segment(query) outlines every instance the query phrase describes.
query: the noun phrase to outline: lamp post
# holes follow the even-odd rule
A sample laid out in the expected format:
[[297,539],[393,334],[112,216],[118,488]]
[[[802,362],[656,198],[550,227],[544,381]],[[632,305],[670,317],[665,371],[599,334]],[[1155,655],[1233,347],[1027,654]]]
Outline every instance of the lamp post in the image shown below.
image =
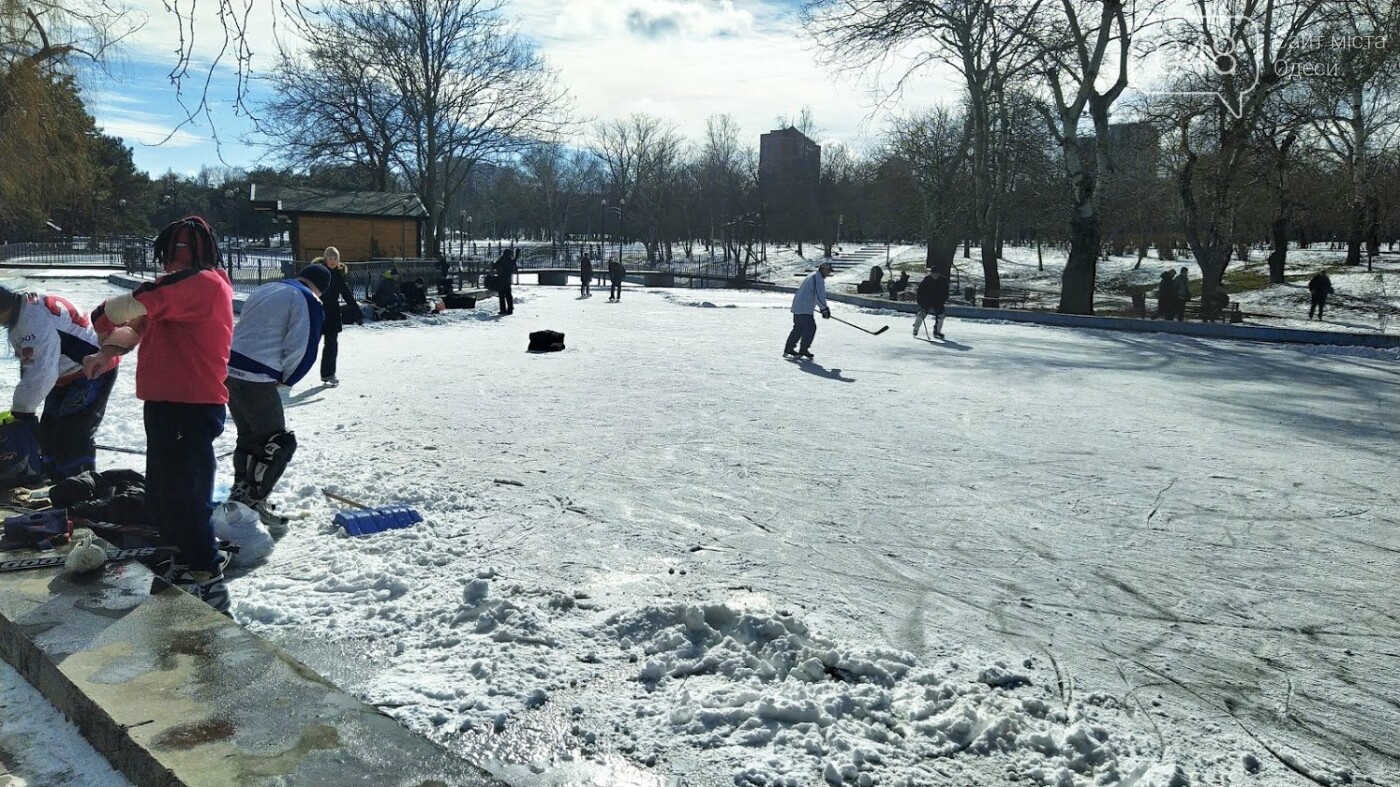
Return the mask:
[[459,212],[459,258],[465,259],[465,230],[466,212],[463,210]]
[[604,250],[607,210],[609,205],[608,201],[605,197],[601,202],[602,209],[599,236],[599,253],[600,257],[605,256]]
[[470,241],[473,218],[473,215],[467,215],[465,220],[466,224],[466,235],[464,239],[465,246],[463,250],[467,253],[470,253]]
[[615,209],[617,211],[619,223],[618,234],[618,252],[617,261],[620,266],[623,261],[624,224],[623,213],[623,208],[625,205],[625,198],[619,198],[618,204]]

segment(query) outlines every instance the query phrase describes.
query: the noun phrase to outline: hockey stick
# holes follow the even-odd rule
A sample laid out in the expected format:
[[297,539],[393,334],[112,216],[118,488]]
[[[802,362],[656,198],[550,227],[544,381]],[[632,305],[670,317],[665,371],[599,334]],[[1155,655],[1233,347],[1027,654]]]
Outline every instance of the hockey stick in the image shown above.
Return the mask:
[[[69,554],[65,553],[60,555],[48,555],[39,557],[4,560],[0,561],[0,572],[4,572],[43,568],[62,567],[65,563]],[[105,549],[107,562],[116,562],[130,560],[140,560],[174,552],[172,547],[143,547],[128,549]]]
[[885,332],[889,329],[888,325],[882,327],[874,331],[869,330],[862,327],[833,316],[834,317],[829,318],[867,333],[871,335],[879,335]]
[[[98,444],[94,447],[99,450],[145,456],[147,452],[143,450]],[[235,452],[228,451],[216,455],[216,460],[221,460],[230,456]]]

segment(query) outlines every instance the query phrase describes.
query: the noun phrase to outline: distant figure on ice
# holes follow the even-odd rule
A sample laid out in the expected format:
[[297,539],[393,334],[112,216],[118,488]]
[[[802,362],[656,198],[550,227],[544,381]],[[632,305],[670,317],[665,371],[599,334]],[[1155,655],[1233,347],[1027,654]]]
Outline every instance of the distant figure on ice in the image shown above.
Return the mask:
[[927,315],[931,314],[935,316],[933,335],[938,338],[943,338],[942,327],[944,320],[945,305],[949,294],[949,281],[940,268],[934,266],[916,289],[916,298],[919,308],[913,328],[913,335],[917,336],[922,328]]
[[1175,271],[1169,270],[1162,273],[1157,293],[1158,308],[1155,317],[1165,320],[1169,320],[1175,317],[1178,297],[1177,287],[1174,280]]
[[791,309],[793,317],[793,327],[787,339],[784,352],[784,357],[790,356],[810,359],[814,357],[810,350],[817,328],[813,312],[819,309],[824,319],[830,319],[830,312],[827,301],[824,280],[832,274],[834,270],[830,262],[822,262],[816,271],[808,276],[799,287],[794,297]]
[[625,270],[624,266],[616,259],[610,258],[608,265],[608,271],[611,283],[609,302],[615,302],[620,301]]
[[1318,272],[1309,282],[1308,287],[1310,294],[1310,303],[1308,319],[1312,319],[1315,309],[1318,320],[1322,320],[1327,297],[1334,293],[1331,281],[1325,270]]
[[1177,299],[1175,307],[1175,317],[1179,322],[1184,320],[1186,305],[1192,298],[1188,269],[1185,267],[1181,267],[1175,278],[1175,282],[1177,293]]
[[513,280],[518,270],[518,251],[510,249],[505,249],[495,263],[494,268],[499,306],[499,315],[508,315],[513,313],[513,297],[512,290]]
[[311,264],[298,273],[297,278],[262,285],[249,296],[235,325],[226,382],[229,398],[228,409],[238,431],[233,458],[234,479],[228,500],[246,505],[258,513],[270,527],[282,524],[265,501],[285,470],[298,447],[294,434],[287,430],[280,388],[295,386],[314,365],[324,321],[322,296],[334,286],[333,274],[325,265]]
[[890,300],[898,300],[900,294],[907,289],[909,285],[910,277],[907,271],[901,271],[901,276],[897,279],[892,279],[890,285]]
[[404,303],[403,296],[398,281],[398,271],[392,268],[385,271],[374,292],[372,300],[374,304],[380,311],[381,315],[391,319],[398,319],[402,317],[401,313]]
[[[336,247],[326,247],[323,257],[319,259],[332,274],[332,282],[329,289],[323,290],[321,295],[324,317],[322,330],[324,342],[321,354],[320,375],[323,384],[331,387],[339,385],[337,375],[338,347],[339,335],[342,331],[345,315],[341,309],[341,301],[347,306],[351,321],[357,324],[363,324],[363,316],[347,279],[347,269],[340,257],[340,253]],[[313,265],[319,261],[313,259]]]
[[580,296],[587,297],[591,295],[591,289],[590,284],[593,273],[593,268],[591,259],[588,252],[584,251],[581,255],[580,260]]

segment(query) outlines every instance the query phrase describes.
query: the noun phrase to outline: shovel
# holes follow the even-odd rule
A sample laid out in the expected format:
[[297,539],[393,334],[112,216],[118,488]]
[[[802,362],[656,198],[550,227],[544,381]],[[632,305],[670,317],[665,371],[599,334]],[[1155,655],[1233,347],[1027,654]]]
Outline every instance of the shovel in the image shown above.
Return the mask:
[[363,536],[391,529],[403,529],[422,521],[424,517],[411,507],[399,506],[372,507],[323,489],[323,495],[333,501],[356,508],[356,511],[341,511],[334,516],[334,523],[343,528],[349,536]]

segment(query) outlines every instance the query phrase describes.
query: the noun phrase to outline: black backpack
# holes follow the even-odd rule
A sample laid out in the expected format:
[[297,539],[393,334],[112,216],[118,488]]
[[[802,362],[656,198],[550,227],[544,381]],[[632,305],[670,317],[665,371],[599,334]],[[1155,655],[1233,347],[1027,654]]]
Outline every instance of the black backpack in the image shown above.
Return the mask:
[[556,331],[545,330],[529,333],[529,341],[528,352],[550,352],[561,351],[565,349],[564,334]]

